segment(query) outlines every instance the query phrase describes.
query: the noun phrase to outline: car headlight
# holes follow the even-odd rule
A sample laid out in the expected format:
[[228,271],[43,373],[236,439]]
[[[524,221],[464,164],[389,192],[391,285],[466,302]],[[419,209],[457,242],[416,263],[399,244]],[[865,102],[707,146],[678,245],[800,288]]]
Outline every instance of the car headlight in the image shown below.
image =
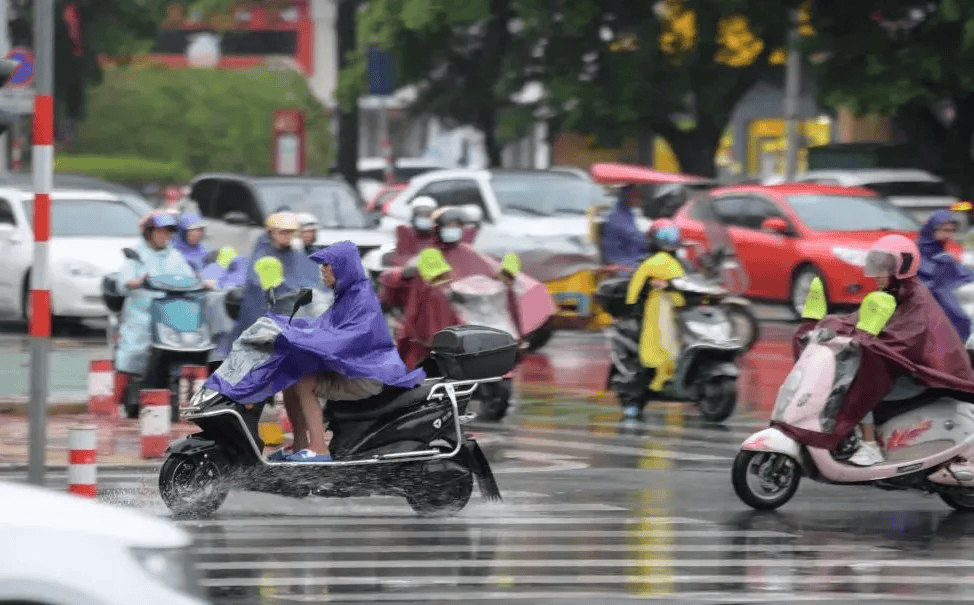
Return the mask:
[[840,260],[848,264],[861,267],[865,265],[865,260],[868,250],[838,246],[831,249],[834,256]]
[[72,276],[83,277],[97,277],[101,276],[102,272],[99,267],[91,263],[81,260],[73,259],[69,259],[62,262],[62,267],[65,272]]
[[162,584],[182,593],[201,598],[205,596],[188,548],[154,548],[132,547],[131,552],[133,557],[146,572],[151,577]]

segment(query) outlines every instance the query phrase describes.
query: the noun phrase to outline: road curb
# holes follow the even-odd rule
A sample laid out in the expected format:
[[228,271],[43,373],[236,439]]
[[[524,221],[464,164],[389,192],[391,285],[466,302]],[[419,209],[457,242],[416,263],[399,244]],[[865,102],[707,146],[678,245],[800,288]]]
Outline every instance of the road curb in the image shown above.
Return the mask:
[[[88,395],[60,395],[49,399],[47,409],[47,416],[77,415],[88,412]],[[7,397],[0,397],[0,415],[7,414],[24,416],[29,413],[28,397]]]

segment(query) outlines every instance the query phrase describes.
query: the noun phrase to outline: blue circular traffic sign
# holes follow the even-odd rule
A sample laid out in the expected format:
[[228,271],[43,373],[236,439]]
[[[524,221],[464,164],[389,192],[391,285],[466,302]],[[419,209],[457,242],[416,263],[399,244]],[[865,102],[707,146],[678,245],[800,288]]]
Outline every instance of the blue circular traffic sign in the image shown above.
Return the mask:
[[6,86],[14,88],[23,88],[31,86],[34,81],[34,57],[31,50],[20,48],[15,48],[7,53],[7,58],[12,60],[18,62],[18,66],[8,80]]

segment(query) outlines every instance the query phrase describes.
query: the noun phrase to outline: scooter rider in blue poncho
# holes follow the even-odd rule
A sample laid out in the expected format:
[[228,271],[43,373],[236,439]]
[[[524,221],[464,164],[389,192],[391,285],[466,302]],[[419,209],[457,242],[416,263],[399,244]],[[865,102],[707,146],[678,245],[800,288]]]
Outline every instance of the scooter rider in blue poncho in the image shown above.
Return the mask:
[[639,191],[634,185],[628,185],[621,188],[617,205],[608,216],[603,227],[602,242],[603,262],[610,265],[614,264],[626,267],[626,273],[633,271],[647,255],[649,251],[644,233],[637,227],[633,210],[639,204],[640,198]]
[[298,217],[293,212],[279,212],[269,216],[265,221],[266,233],[259,237],[249,258],[239,316],[233,330],[221,342],[213,357],[213,361],[224,359],[229,352],[231,346],[238,336],[267,311],[267,304],[253,263],[264,257],[274,257],[280,261],[284,269],[284,285],[293,289],[305,287],[320,287],[321,279],[317,267],[304,252],[292,248],[292,242],[299,227]]
[[169,245],[177,228],[176,220],[172,212],[156,211],[140,220],[140,230],[144,239],[134,248],[141,260],[126,259],[119,273],[118,288],[126,297],[122,310],[118,344],[114,361],[116,371],[115,392],[119,404],[123,403],[131,377],[146,374],[151,350],[151,339],[149,309],[152,299],[164,294],[142,289],[147,276],[174,275],[194,276],[194,272],[180,252]]
[[378,394],[385,388],[414,388],[426,377],[422,370],[408,371],[393,343],[377,296],[363,268],[357,247],[351,241],[342,241],[314,253],[310,258],[321,265],[321,277],[334,291],[334,303],[326,312],[315,318],[296,318],[289,324],[287,316],[271,315],[270,319],[280,328],[270,357],[255,366],[235,384],[231,384],[218,373],[211,376],[205,385],[242,404],[257,403],[283,390],[286,409],[294,428],[294,453],[277,452],[272,459],[293,461],[327,461],[331,459],[325,440],[325,428],[319,399],[345,401],[364,399]]
[[948,210],[942,210],[933,213],[920,231],[917,243],[921,256],[918,276],[922,282],[931,292],[960,336],[962,342],[966,343],[971,333],[971,320],[963,310],[953,292],[962,285],[974,282],[974,271],[958,262],[945,249],[945,245],[957,231],[958,222]]
[[202,241],[205,234],[205,221],[197,213],[187,212],[180,217],[178,222],[179,232],[173,239],[172,246],[182,253],[187,262],[198,275],[206,265],[210,250]]

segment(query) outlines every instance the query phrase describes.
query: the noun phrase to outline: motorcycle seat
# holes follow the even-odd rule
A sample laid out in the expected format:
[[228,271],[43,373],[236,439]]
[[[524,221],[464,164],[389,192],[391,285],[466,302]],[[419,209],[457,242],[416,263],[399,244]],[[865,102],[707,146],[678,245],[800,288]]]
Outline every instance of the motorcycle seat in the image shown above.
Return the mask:
[[421,405],[427,398],[434,385],[437,381],[427,380],[414,389],[396,388],[387,388],[375,396],[360,400],[348,401],[331,401],[326,404],[325,415],[334,421],[366,421],[375,419]]

